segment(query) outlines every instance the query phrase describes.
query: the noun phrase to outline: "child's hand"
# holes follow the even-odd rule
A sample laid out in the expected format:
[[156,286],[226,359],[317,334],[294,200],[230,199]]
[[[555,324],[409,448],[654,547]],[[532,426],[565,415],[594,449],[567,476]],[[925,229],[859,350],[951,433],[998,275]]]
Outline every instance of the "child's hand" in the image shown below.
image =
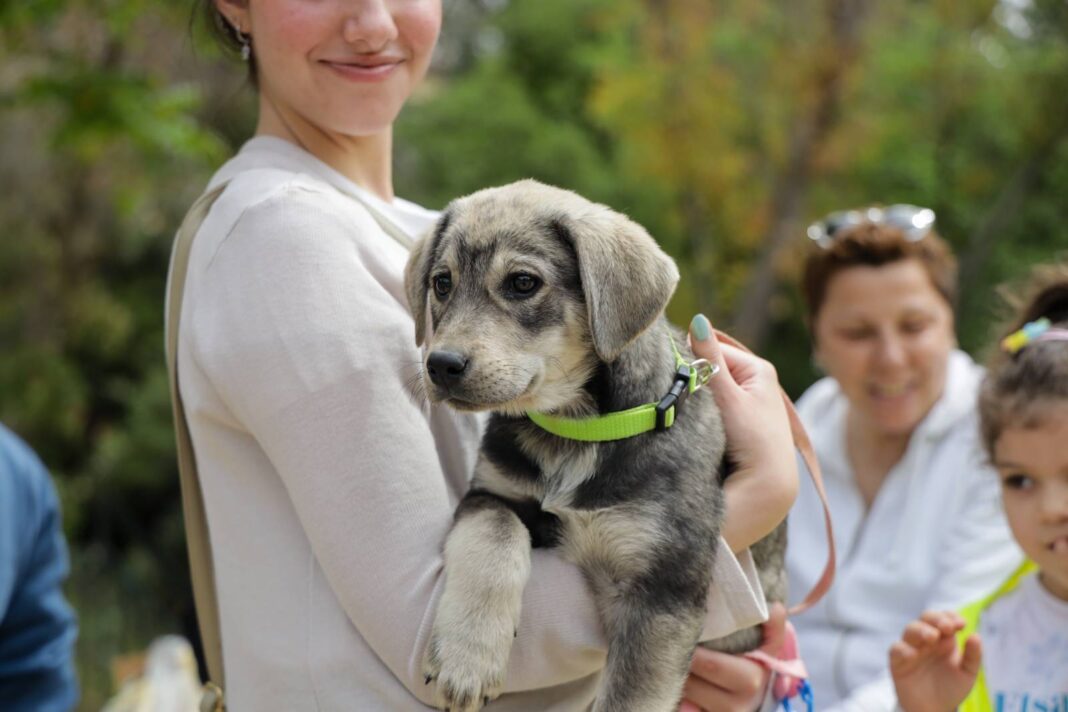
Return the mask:
[[955,634],[963,628],[965,623],[958,614],[951,612],[936,612],[928,611],[905,628],[902,639],[893,645],[890,651],[890,666],[900,706],[906,712],[953,712],[967,696],[975,682],[981,663],[981,644],[978,635],[969,636],[962,651],[956,644]]

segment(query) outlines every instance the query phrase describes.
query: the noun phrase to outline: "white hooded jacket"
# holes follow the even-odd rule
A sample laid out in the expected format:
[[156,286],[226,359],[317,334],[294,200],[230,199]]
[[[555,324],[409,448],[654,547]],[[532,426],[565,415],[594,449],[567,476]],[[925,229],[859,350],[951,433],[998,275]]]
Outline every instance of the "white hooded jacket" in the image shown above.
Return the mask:
[[[818,710],[838,712],[892,711],[897,703],[888,670],[888,648],[899,638],[905,625],[928,609],[956,609],[994,589],[1023,560],[1002,514],[997,474],[989,466],[978,435],[977,393],[983,372],[965,353],[956,351],[950,357],[944,394],[915,430],[904,456],[889,472],[870,509],[866,509],[847,459],[844,438],[848,404],[837,382],[828,377],[814,384],[798,401],[798,410],[811,438],[823,472],[834,524],[839,566],[835,583],[822,603],[794,619]],[[808,478],[802,478],[801,492],[789,518],[790,538],[787,565],[792,598],[803,596],[817,580],[827,553],[820,502]]]

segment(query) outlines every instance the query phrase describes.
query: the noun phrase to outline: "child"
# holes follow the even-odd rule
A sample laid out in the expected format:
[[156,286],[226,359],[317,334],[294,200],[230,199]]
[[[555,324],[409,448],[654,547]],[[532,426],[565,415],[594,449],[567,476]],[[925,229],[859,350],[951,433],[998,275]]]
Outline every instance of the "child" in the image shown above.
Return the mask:
[[1068,265],[1036,271],[1032,294],[994,359],[981,389],[979,406],[984,444],[1001,478],[1003,505],[1015,539],[1029,560],[990,596],[958,612],[928,612],[908,626],[890,652],[890,665],[901,708],[907,712],[982,712],[1068,712]]

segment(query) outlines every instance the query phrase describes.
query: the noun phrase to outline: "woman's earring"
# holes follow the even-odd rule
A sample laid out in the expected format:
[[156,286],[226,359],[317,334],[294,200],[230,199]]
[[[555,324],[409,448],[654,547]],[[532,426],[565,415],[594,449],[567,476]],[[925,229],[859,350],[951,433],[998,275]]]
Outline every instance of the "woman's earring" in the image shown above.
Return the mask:
[[249,34],[245,33],[241,30],[241,25],[236,22],[231,22],[231,27],[240,44],[240,53],[243,61],[249,61],[251,54],[251,39]]

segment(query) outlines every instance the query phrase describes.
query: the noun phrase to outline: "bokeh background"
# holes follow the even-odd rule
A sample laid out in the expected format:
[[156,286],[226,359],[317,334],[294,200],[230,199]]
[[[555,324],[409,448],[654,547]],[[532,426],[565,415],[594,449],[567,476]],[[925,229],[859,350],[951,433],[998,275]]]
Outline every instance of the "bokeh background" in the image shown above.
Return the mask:
[[[444,0],[445,27],[432,75],[406,109],[397,128],[396,187],[403,196],[435,208],[478,188],[527,176],[566,186],[621,210],[643,223],[678,260],[684,277],[669,313],[682,324],[698,309],[772,359],[793,396],[815,378],[795,287],[808,222],[829,211],[876,202],[909,202],[935,209],[939,228],[961,257],[962,295],[958,323],[961,346],[981,357],[997,315],[994,287],[1068,249],[1068,4],[1061,0],[793,0],[778,2],[731,0]],[[80,613],[78,656],[85,710],[96,710],[113,691],[113,663],[164,631],[194,635],[163,352],[163,294],[170,242],[180,218],[215,168],[251,133],[255,101],[239,60],[215,48],[186,0],[0,0],[0,418],[38,450],[57,479],[73,561],[68,595]]]

